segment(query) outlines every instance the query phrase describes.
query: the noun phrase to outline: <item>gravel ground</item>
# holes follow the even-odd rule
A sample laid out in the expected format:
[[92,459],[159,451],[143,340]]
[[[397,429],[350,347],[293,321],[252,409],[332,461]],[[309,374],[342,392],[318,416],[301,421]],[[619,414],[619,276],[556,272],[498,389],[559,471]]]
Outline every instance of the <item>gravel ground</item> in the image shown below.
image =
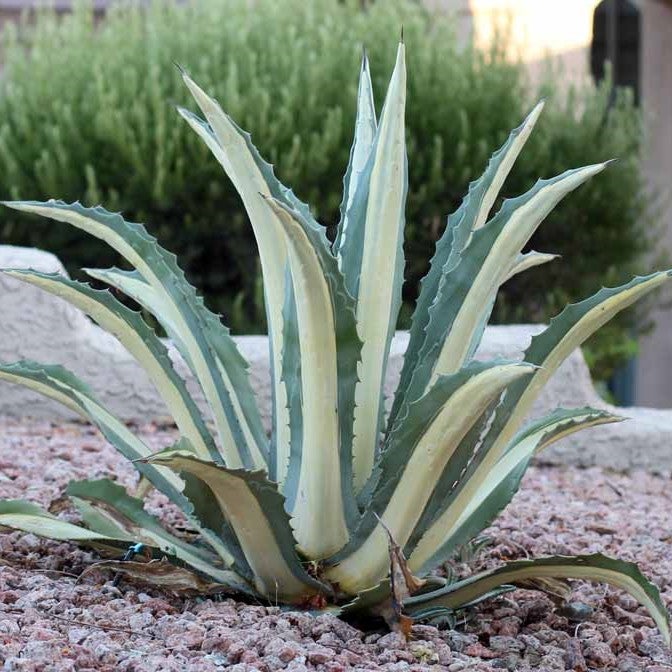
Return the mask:
[[[77,575],[97,556],[69,545],[11,532],[0,534],[0,662],[5,670],[195,671],[354,670],[603,670],[663,672],[672,669],[672,659],[651,621],[629,596],[609,588],[575,582],[570,613],[556,610],[551,600],[539,593],[518,590],[482,607],[469,623],[455,631],[417,625],[408,644],[396,634],[361,631],[331,616],[318,617],[232,601],[194,600],[123,582],[117,589],[106,577],[92,574],[78,582]],[[513,503],[487,533],[492,542],[475,557],[465,556],[455,570],[461,574],[529,555],[603,552],[639,562],[643,570],[660,588],[667,605],[672,605],[672,492],[668,478],[641,473],[625,476],[596,469],[572,470],[539,466],[531,469]],[[28,498],[68,517],[60,496],[69,479],[111,476],[129,487],[136,481],[134,471],[87,425],[1,421],[0,428],[0,498]],[[171,430],[146,425],[140,432],[158,450],[175,437]],[[161,495],[153,495],[147,507],[172,522],[179,517]]]

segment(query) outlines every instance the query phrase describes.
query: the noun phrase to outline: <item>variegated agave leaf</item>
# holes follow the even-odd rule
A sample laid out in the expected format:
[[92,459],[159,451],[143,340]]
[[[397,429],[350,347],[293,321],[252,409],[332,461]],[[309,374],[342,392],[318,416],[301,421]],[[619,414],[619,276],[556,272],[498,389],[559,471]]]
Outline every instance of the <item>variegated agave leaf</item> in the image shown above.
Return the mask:
[[496,411],[488,432],[479,450],[478,458],[474,460],[457,485],[454,495],[447,503],[442,513],[428,530],[425,542],[420,544],[411,557],[411,567],[427,566],[442,540],[446,540],[455,529],[454,525],[498,468],[498,461],[512,444],[515,435],[544,384],[566,358],[603,324],[638,299],[660,286],[670,278],[670,270],[635,279],[621,287],[601,290],[589,299],[569,306],[555,319],[545,331],[532,339],[532,343],[524,355],[525,360],[535,364],[539,367],[529,379],[529,384],[519,381],[510,386]]
[[430,262],[430,270],[422,280],[420,292],[412,318],[409,342],[405,356],[399,384],[390,415],[390,424],[395,419],[405,395],[426,338],[426,331],[430,317],[429,311],[437,296],[443,276],[454,268],[473,231],[481,227],[485,222],[497,196],[517,157],[522,150],[534,127],[544,107],[544,103],[540,102],[521,125],[511,133],[505,144],[492,156],[484,173],[478,180],[471,183],[467,194],[458,210],[448,217],[445,231],[437,243],[435,253]]
[[228,332],[214,315],[207,310],[193,288],[187,282],[173,255],[164,250],[142,225],[125,221],[119,214],[111,213],[101,208],[86,208],[78,203],[68,204],[57,201],[43,202],[14,202],[5,204],[19,211],[37,214],[70,224],[106,242],[132,264],[157,297],[158,308],[157,319],[180,334],[175,346],[184,349],[183,356],[192,367],[211,408],[220,439],[220,451],[225,462],[232,466],[262,467],[266,465],[267,450],[260,420],[246,373],[246,366]]
[[455,609],[502,585],[519,583],[532,579],[581,579],[605,583],[624,590],[631,594],[641,604],[645,606],[656,623],[665,641],[669,646],[671,639],[668,613],[656,587],[645,578],[634,563],[615,560],[600,554],[572,557],[560,556],[528,560],[513,561],[497,569],[475,575],[427,594],[408,598],[405,605],[410,614],[433,607],[443,607]]
[[403,245],[404,213],[408,181],[405,142],[405,120],[406,82],[405,47],[402,42],[398,49],[397,58],[378,126],[366,162],[356,177],[356,186],[348,196],[340,233],[338,254],[347,289],[355,299],[359,334],[363,343],[356,395],[353,449],[352,453],[355,489],[360,491],[371,473],[378,449],[384,414],[383,388],[390,346],[400,308],[404,266]]
[[403,547],[412,533],[424,506],[463,437],[468,433],[486,407],[514,380],[531,375],[533,369],[525,364],[497,362],[473,363],[457,374],[442,378],[428,394],[411,407],[407,417],[398,419],[396,427],[391,431],[373,477],[376,481],[370,503],[349,545],[331,561],[337,563],[326,575],[348,592],[358,592],[380,582],[387,573],[387,533],[378,520],[383,521],[397,543]]
[[169,449],[146,458],[150,464],[166,466],[180,473],[190,474],[200,481],[212,494],[212,506],[220,508],[224,517],[231,525],[254,576],[255,587],[262,595],[273,596],[288,602],[303,602],[311,596],[328,588],[310,576],[304,568],[296,551],[289,519],[284,507],[284,499],[275,485],[268,480],[265,473],[231,469],[198,459],[192,452]]
[[56,273],[45,273],[29,270],[15,270],[7,269],[2,272],[13,278],[36,286],[63,299],[84,312],[92,318],[104,329],[115,336],[135,358],[145,370],[159,392],[182,434],[187,439],[201,457],[219,461],[221,457],[195,403],[187,391],[185,383],[175,372],[166,347],[138,313],[131,311],[107,291],[96,290],[84,283],[72,280]]
[[333,554],[347,543],[358,516],[352,484],[353,420],[358,363],[362,346],[358,336],[353,298],[346,291],[344,280],[332,253],[323,228],[304,218],[299,211],[289,208],[276,199],[268,203],[283,227],[288,254],[289,274],[293,289],[288,295],[296,315],[296,336],[300,361],[299,380],[300,400],[291,395],[289,411],[300,424],[295,429],[292,461],[285,482],[285,493],[288,498],[296,537],[303,552],[309,557],[320,559]]

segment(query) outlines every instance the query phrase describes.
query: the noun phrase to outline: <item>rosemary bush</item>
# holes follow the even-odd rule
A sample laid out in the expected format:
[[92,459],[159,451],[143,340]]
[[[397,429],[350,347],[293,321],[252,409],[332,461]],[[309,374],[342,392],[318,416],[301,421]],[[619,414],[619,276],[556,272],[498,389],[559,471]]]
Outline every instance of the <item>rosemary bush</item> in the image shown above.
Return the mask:
[[[266,329],[254,242],[238,195],[207,157],[207,151],[173,113],[173,104],[188,102],[172,62],[189,63],[194,77],[222,101],[276,168],[277,175],[312,205],[323,224],[335,226],[349,147],[362,42],[366,42],[377,65],[373,85],[382,90],[392,69],[395,39],[401,24],[412,51],[407,119],[410,174],[406,233],[407,266],[400,325],[405,328],[445,214],[456,209],[470,181],[480,176],[492,147],[501,144],[538,96],[526,83],[524,66],[507,61],[497,44],[488,52],[459,47],[449,18],[429,15],[411,0],[387,0],[362,11],[360,2],[256,0],[254,13],[246,0],[201,0],[184,4],[156,2],[146,9],[118,5],[97,25],[88,1],[78,4],[74,14],[59,18],[49,11],[40,12],[34,25],[8,26],[0,47],[4,68],[0,82],[0,198],[79,198],[87,205],[102,203],[142,222],[181,258],[190,279],[203,290],[211,306],[222,313],[235,332]],[[637,160],[641,139],[639,115],[628,97],[621,95],[608,113],[608,89],[588,89],[552,103],[503,190],[504,197],[527,190],[539,174],[550,174],[566,166],[614,155],[622,159],[599,184],[590,184],[556,210],[530,246],[563,254],[565,262],[529,272],[533,294],[515,280],[507,285],[495,311],[495,322],[545,320],[567,302],[587,295],[599,282],[618,282],[639,270],[649,222]],[[20,227],[20,213],[0,212],[0,235],[4,242],[53,249],[77,278],[77,266],[119,263],[113,251],[104,256],[82,233],[37,222]],[[626,314],[589,350],[594,373],[603,379],[631,349],[630,330],[636,320]],[[551,81],[542,93],[558,99]]]

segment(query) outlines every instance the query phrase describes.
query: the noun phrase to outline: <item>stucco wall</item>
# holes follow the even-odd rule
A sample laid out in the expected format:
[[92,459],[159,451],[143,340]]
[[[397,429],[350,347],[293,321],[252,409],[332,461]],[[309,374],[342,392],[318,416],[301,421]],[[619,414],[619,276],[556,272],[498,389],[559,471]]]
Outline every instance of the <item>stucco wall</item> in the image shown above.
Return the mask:
[[[648,181],[653,189],[658,192],[658,205],[661,211],[662,231],[655,252],[665,247],[672,263],[672,4],[653,0],[644,4],[642,22],[642,60],[644,65],[642,75],[642,104],[646,116],[647,144],[644,165]],[[642,339],[636,377],[636,403],[660,407],[672,407],[672,309],[665,308],[657,311],[653,316],[656,322],[656,331]],[[672,298],[669,292],[665,298]]]

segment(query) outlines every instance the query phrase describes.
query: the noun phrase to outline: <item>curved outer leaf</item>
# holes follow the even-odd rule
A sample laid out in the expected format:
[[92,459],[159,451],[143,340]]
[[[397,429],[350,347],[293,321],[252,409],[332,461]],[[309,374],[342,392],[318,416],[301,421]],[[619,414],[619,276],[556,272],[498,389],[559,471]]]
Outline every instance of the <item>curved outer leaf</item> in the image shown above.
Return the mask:
[[421,552],[419,547],[411,557],[412,569],[422,566],[445,538],[455,520],[459,518],[480,489],[507,448],[530,409],[534,400],[547,381],[567,356],[613,316],[665,282],[671,276],[672,270],[637,278],[618,288],[601,290],[592,297],[579,303],[570,305],[558,316],[554,318],[546,330],[532,339],[532,343],[523,356],[525,360],[540,367],[528,380],[512,383],[496,412],[495,417],[484,443],[480,450],[481,457],[459,483],[453,498],[437,523],[437,530],[432,543],[427,543]]
[[400,380],[388,422],[390,428],[399,411],[426,337],[426,330],[430,317],[429,311],[438,294],[442,277],[454,268],[472,232],[484,224],[500,189],[531,133],[544,107],[544,101],[540,101],[520,126],[512,131],[504,145],[493,154],[483,175],[477,180],[471,183],[467,194],[457,211],[448,217],[446,228],[436,245],[435,253],[430,262],[430,269],[422,281],[419,295],[412,318],[409,342],[405,355]]
[[548,253],[542,253],[534,251],[531,251],[527,253],[519,255],[508,274],[502,282],[506,282],[516,275],[537,266],[545,264],[558,258],[560,255]]
[[298,200],[294,194],[276,179],[271,165],[264,161],[252,143],[250,134],[242,131],[222,109],[217,102],[206,94],[187,74],[183,72],[184,81],[206,118],[209,125],[187,110],[178,109],[179,113],[206,144],[231,180],[241,197],[250,220],[258,247],[262,269],[271,354],[271,369],[273,389],[273,440],[279,472],[270,476],[281,483],[285,480],[290,451],[290,437],[286,390],[282,380],[282,335],[283,331],[282,310],[285,295],[284,284],[287,259],[282,228],[265,201],[259,195],[270,196],[299,211],[305,219],[313,220],[308,206]]
[[[43,365],[27,360],[23,360],[12,364],[0,364],[0,380],[25,386],[61,403],[93,423],[113,446],[125,457],[132,461],[148,456],[152,451],[119,420],[108,411],[97,401],[88,387],[72,373],[61,366]],[[190,509],[190,505],[185,499],[182,493],[184,485],[181,479],[169,470],[135,462],[135,466],[154,486],[183,508]]]
[[107,479],[71,481],[68,486],[66,492],[80,512],[85,523],[93,530],[119,538],[123,538],[160,549],[164,553],[173,556],[186,563],[196,570],[216,581],[244,594],[253,594],[252,588],[236,572],[223,568],[218,557],[169,533],[156,518],[144,510],[142,500],[130,496],[123,487]]
[[127,308],[107,291],[96,290],[86,284],[69,279],[57,273],[44,273],[27,270],[3,270],[6,275],[36,286],[67,301],[90,316],[97,324],[117,338],[146,371],[173,416],[182,435],[186,437],[201,458],[219,461],[219,454],[196,405],[190,396],[183,381],[175,371],[165,346],[139,314]]
[[199,479],[211,489],[217,504],[233,528],[248,563],[254,574],[254,584],[257,591],[266,597],[297,603],[325,588],[305,571],[295,550],[295,543],[284,507],[284,499],[274,484],[269,481],[264,473],[230,469],[198,459],[188,451],[168,450],[157,453],[146,459],[150,464],[166,466],[178,472],[186,472]]
[[0,527],[7,527],[49,538],[63,541],[90,542],[103,545],[110,542],[116,547],[121,543],[129,541],[128,536],[118,535],[102,534],[62,520],[44,510],[36,504],[22,500],[0,500]]
[[600,554],[573,557],[559,556],[528,560],[513,561],[500,568],[478,574],[430,593],[407,599],[404,605],[407,611],[412,615],[414,611],[431,607],[444,607],[456,609],[501,585],[512,584],[538,578],[573,579],[581,579],[606,583],[626,591],[645,606],[655,621],[667,645],[670,646],[670,630],[668,613],[661,599],[657,588],[642,575],[636,564],[613,559]]
[[624,419],[604,411],[588,408],[567,410],[561,408],[534,422],[518,434],[511,443],[506,454],[501,458],[464,509],[451,518],[443,514],[450,503],[450,498],[446,498],[434,508],[420,531],[422,535],[409,558],[409,568],[421,574],[430,571],[450,557],[454,551],[484,530],[510,501],[516,492],[533,455],[552,443],[580,430],[603,424],[618,422]]
[[400,308],[404,266],[403,247],[404,212],[407,188],[407,162],[405,144],[405,110],[406,88],[405,48],[402,42],[398,47],[397,57],[370,157],[359,178],[357,189],[347,215],[348,235],[343,238],[339,254],[348,291],[356,298],[358,330],[363,343],[359,382],[356,389],[353,459],[355,490],[359,492],[370,475],[377,452],[384,414],[383,384],[391,342]]
[[473,348],[474,338],[485,325],[484,316],[490,308],[497,291],[521,250],[546,216],[564,196],[604,169],[607,164],[599,164],[566,172],[550,180],[541,180],[523,196],[505,201],[501,209],[488,225],[475,232],[454,269],[445,275],[437,297],[431,308],[426,340],[420,356],[420,363],[409,386],[412,395],[420,385],[431,386],[438,377],[458,370]]
[[548,328],[532,338],[531,344],[522,357],[526,360],[540,367],[533,377],[523,384],[519,383],[508,391],[491,431],[497,438],[492,451],[493,459],[499,458],[525,417],[542,388],[564,360],[589,337],[614,316],[669,280],[672,275],[672,269],[636,278],[618,288],[603,288],[591,297],[581,302],[569,305],[557,316],[551,320]]
[[[249,444],[265,445],[266,439],[260,420],[255,398],[247,378],[247,364],[238,351],[234,341],[228,337],[224,339],[215,339],[214,346],[218,369],[228,388],[237,392],[231,395],[231,402],[236,415],[245,419],[240,428]],[[145,282],[137,271],[127,271],[115,268],[108,269],[82,269],[91,277],[99,280],[124,293],[157,318],[193,372],[195,368],[191,361],[186,340],[177,325],[168,318],[169,309],[164,298],[152,286]],[[218,318],[204,310],[207,319],[212,320],[215,333],[220,326]],[[229,361],[237,362],[230,377],[224,362]]]
[[[249,436],[261,437],[262,427],[246,371],[246,366],[227,330],[219,323],[219,319],[207,310],[179,268],[173,255],[165,251],[141,224],[127,222],[118,214],[108,212],[102,208],[86,208],[78,203],[68,204],[58,201],[42,202],[6,202],[7,206],[17,210],[37,214],[70,224],[105,241],[135,267],[144,279],[161,298],[161,305],[165,312],[156,316],[160,320],[164,314],[166,320],[178,330],[181,338],[175,345],[188,348],[184,357],[192,366],[212,411],[220,438],[222,455],[230,466],[265,466],[265,446],[255,441],[249,443]],[[254,418],[253,427],[248,426],[248,418]]]
[[352,460],[354,395],[361,344],[358,338],[353,299],[348,294],[323,228],[304,219],[300,213],[272,199],[269,205],[284,228],[296,309],[297,331],[301,361],[300,370],[302,409],[301,454],[298,473],[292,468],[287,476],[286,492],[290,500],[293,527],[301,550],[309,557],[317,559],[331,555],[348,543],[350,526],[354,526],[358,513],[352,487]]
[[341,205],[341,216],[333,249],[338,252],[338,261],[340,269],[342,262],[340,251],[347,233],[349,214],[360,179],[370,155],[374,142],[377,129],[377,123],[369,65],[365,49],[362,58],[358,88],[354,138],[350,153],[348,166],[343,181],[343,199]]
[[515,380],[530,375],[533,369],[528,364],[495,362],[491,363],[473,363],[457,374],[441,379],[429,394],[411,406],[407,416],[398,420],[390,434],[376,471],[377,485],[370,505],[350,545],[331,561],[339,563],[326,572],[329,579],[339,584],[343,591],[353,594],[376,584],[385,577],[389,569],[388,554],[388,536],[380,521],[386,526],[398,545],[405,545],[417,522],[439,478],[460,442],[493,399]]

